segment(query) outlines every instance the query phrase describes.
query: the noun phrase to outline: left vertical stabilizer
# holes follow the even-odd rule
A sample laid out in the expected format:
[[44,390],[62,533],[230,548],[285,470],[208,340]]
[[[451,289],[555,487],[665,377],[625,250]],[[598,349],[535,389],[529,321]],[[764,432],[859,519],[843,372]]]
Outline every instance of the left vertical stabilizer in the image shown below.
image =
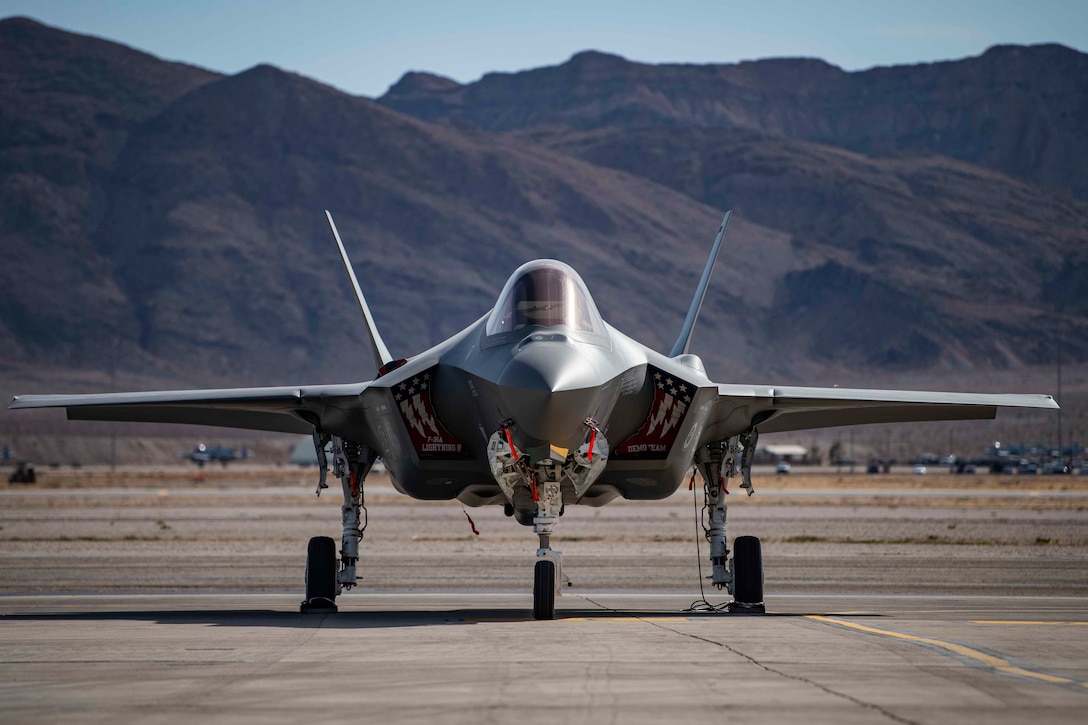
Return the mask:
[[381,371],[392,362],[393,358],[381,337],[361,289],[341,239],[330,212],[325,210],[326,217],[340,253],[344,265],[353,287],[357,302],[366,323],[369,339],[377,368]]

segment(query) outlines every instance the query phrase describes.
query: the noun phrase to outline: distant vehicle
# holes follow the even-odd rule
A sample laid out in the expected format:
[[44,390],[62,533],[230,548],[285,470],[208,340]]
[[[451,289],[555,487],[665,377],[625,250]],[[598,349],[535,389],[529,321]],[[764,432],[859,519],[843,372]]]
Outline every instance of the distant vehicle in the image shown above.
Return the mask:
[[1042,472],[1046,475],[1063,475],[1071,473],[1068,465],[1060,462],[1053,462],[1045,465]]
[[927,472],[926,466],[922,465],[915,465],[912,470],[913,475],[925,475]]
[[1036,463],[1029,461],[1021,461],[1018,467],[1018,472],[1022,474],[1036,474],[1040,471]]
[[236,449],[216,446],[208,447],[203,443],[199,443],[188,456],[189,460],[195,462],[199,467],[203,468],[206,463],[213,462],[219,462],[225,468],[229,462],[248,458],[248,451],[244,445],[239,453],[234,450]]
[[776,470],[776,474],[789,474],[791,469],[790,463],[784,461],[777,463]]
[[28,462],[20,462],[9,478],[9,483],[28,484],[36,483],[36,474],[33,464]]
[[866,471],[869,474],[878,474],[881,472],[879,464],[873,463],[868,464]]

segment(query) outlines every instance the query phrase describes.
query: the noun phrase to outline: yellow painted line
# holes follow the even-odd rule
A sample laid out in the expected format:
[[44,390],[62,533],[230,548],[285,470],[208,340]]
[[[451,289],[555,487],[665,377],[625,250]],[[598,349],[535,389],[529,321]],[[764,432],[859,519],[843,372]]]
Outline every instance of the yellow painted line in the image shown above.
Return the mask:
[[819,615],[805,615],[810,619],[840,626],[868,633],[934,646],[978,662],[993,669],[1004,673],[1038,680],[1054,684],[1070,684],[1088,688],[1088,683],[1078,682],[1068,678],[1031,671],[1013,665],[1005,659],[984,653],[966,646],[941,640],[886,630]]
[[1088,622],[1084,621],[1038,621],[1016,620],[970,620],[973,624],[996,625],[1029,625],[1038,626],[1043,625],[1066,626],[1088,626]]
[[464,618],[457,621],[469,623],[505,623],[522,622],[531,621],[526,617],[511,617],[507,618],[499,617],[494,617],[492,618]]
[[564,621],[575,622],[597,621],[620,622],[662,622],[685,621],[690,621],[689,617],[609,617],[573,617],[569,618],[563,617],[556,618]]
[[[558,614],[555,621],[570,622],[663,622],[690,621],[689,617],[610,617],[606,616],[600,617],[564,617]],[[459,621],[474,623],[491,623],[522,622],[531,621],[528,617],[512,618],[466,618]]]

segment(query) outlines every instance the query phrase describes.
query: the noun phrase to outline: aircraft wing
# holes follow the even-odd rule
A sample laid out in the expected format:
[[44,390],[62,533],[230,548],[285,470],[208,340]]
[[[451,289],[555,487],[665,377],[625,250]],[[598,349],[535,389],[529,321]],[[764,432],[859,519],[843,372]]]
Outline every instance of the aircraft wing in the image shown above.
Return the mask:
[[1058,405],[1050,395],[957,393],[946,392],[778,386],[752,386],[720,384],[719,400],[711,419],[711,427],[732,430],[739,426],[745,429],[753,425],[761,433],[768,433],[830,427],[878,423],[986,419],[994,419],[999,407],[1050,409],[1058,409]]
[[15,396],[9,408],[13,409],[65,407],[69,420],[123,421],[194,424],[304,434],[311,434],[317,424],[348,415],[361,408],[360,397],[370,383],[357,384],[199,390],[184,390],[78,395],[37,395]]

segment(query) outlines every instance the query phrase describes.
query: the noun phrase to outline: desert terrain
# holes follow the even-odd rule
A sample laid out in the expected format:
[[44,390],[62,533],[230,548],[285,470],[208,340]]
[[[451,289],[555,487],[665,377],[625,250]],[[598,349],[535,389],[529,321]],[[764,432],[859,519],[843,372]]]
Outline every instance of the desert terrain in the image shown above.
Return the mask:
[[[728,535],[756,535],[763,541],[767,592],[819,592],[1088,594],[1088,476],[880,475],[836,473],[832,471],[781,476],[757,469],[755,496],[732,492]],[[335,487],[315,497],[315,469],[242,465],[199,469],[193,466],[97,468],[44,470],[34,486],[7,484],[0,488],[0,592],[131,591],[301,591],[306,542],[310,536],[340,536],[339,493]],[[361,591],[527,590],[536,539],[496,507],[466,509],[480,534],[475,536],[459,502],[418,502],[396,492],[385,475],[372,475],[366,487],[369,523],[364,536]],[[570,506],[557,527],[556,543],[573,588],[699,592],[696,505],[702,506],[699,484],[660,502],[616,502],[601,508]],[[359,591],[342,599],[349,606]]]

